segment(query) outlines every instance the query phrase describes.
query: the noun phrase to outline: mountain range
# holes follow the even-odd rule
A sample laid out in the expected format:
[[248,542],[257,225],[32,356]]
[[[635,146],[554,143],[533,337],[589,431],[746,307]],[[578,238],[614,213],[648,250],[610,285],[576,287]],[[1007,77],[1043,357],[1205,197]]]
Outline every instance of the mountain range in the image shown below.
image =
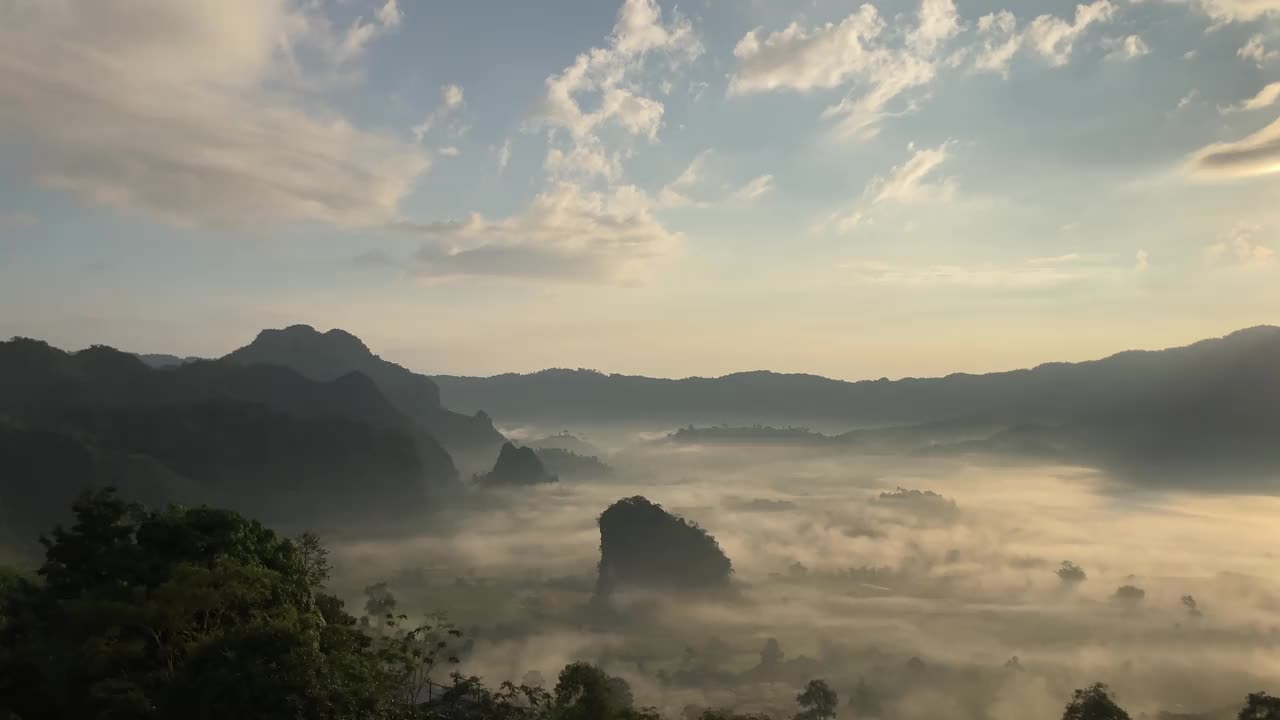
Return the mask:
[[[1280,482],[1280,327],[1256,327],[1176,349],[1125,352],[1092,362],[1045,364],[1029,370],[938,378],[847,382],[814,376],[751,372],[717,378],[657,379],[567,369],[490,377],[426,376],[381,359],[350,333],[297,326],[261,332],[254,341],[216,361],[169,356],[138,356],[98,345],[72,354],[37,340],[16,338],[0,346],[0,526],[32,537],[81,487],[109,483],[148,503],[211,501],[248,511],[285,527],[385,524],[418,517],[439,492],[492,467],[505,441],[483,407],[507,423],[552,422],[561,427],[644,422],[651,429],[715,420],[819,423],[847,430],[837,436],[768,427],[677,432],[675,441],[803,444],[847,452],[992,453],[1097,466],[1126,479],[1157,486],[1275,490]],[[563,433],[534,443],[552,448],[575,436]]]

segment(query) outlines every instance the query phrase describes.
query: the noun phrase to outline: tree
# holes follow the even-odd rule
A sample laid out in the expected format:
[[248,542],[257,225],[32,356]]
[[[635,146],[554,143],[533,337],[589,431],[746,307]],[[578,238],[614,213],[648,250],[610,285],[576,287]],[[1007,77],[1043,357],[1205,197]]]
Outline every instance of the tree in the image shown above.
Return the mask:
[[866,682],[864,678],[860,677],[849,704],[857,718],[870,718],[879,717],[882,713],[882,706],[878,694]]
[[1238,720],[1280,720],[1280,698],[1273,697],[1264,692],[1248,694],[1246,703],[1237,716]]
[[1063,583],[1072,585],[1080,583],[1087,579],[1087,575],[1083,569],[1078,565],[1070,561],[1063,561],[1056,573],[1059,578]]
[[575,662],[562,668],[553,696],[554,717],[558,720],[635,720],[658,717],[650,710],[634,710],[633,697],[629,684],[623,679],[611,676],[596,666],[582,662]]
[[1072,701],[1066,706],[1063,716],[1063,720],[1131,720],[1129,715],[1115,703],[1108,690],[1108,686],[1102,683],[1096,683],[1090,687],[1074,691]]
[[795,716],[796,720],[830,720],[836,717],[836,710],[838,703],[838,697],[836,693],[823,679],[810,680],[803,692],[797,695],[796,700],[802,710]]
[[760,668],[771,669],[776,668],[784,659],[784,653],[778,642],[775,638],[769,637],[760,651]]
[[297,545],[235,512],[206,508],[147,511],[107,490],[86,494],[73,507],[75,522],[69,529],[58,527],[44,542],[47,555],[36,580],[19,580],[0,600],[6,620],[0,628],[0,716],[56,718],[108,717],[265,718],[386,720],[402,717],[407,709],[400,699],[399,678],[385,671],[371,643],[337,599],[317,592]]

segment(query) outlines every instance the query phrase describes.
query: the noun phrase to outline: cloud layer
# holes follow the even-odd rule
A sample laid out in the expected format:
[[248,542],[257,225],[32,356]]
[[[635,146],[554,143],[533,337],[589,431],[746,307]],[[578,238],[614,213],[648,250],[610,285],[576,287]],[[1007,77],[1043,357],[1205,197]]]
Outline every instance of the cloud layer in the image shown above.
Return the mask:
[[371,20],[359,20],[348,33],[337,33],[314,8],[280,0],[229,0],[213,4],[149,0],[121,3],[70,0],[60,3],[4,3],[0,13],[0,127],[24,138],[35,148],[33,172],[43,185],[66,191],[98,205],[190,226],[245,226],[278,219],[309,219],[348,225],[372,223],[391,217],[429,161],[422,152],[392,135],[360,129],[335,112],[305,98],[298,59],[304,49],[337,64],[355,59],[375,36],[398,26],[400,14],[394,1],[375,9]]

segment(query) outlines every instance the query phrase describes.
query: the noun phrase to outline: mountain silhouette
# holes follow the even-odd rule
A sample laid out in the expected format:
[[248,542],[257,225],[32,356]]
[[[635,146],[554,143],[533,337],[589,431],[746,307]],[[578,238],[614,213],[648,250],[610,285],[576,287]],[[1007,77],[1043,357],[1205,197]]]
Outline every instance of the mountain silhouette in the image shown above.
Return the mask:
[[616,591],[630,589],[647,589],[671,592],[700,592],[725,590],[729,587],[733,566],[714,538],[696,524],[668,512],[659,505],[640,495],[618,500],[602,513],[598,521],[601,540],[596,599],[607,599]]
[[532,448],[516,446],[507,441],[502,447],[492,470],[476,479],[482,484],[492,486],[511,486],[539,484],[556,482],[558,478],[547,471],[539,457]]
[[358,337],[339,329],[332,329],[322,333],[307,325],[295,325],[282,329],[262,330],[253,342],[226,355],[223,360],[242,365],[274,365],[289,368],[312,380],[329,382],[353,372],[359,372],[370,379],[395,408],[438,440],[463,465],[488,464],[506,439],[494,428],[488,414],[478,410],[469,416],[442,407],[439,388],[432,379],[385,360],[374,354]]
[[1273,441],[1280,429],[1280,327],[1259,326],[1182,347],[1155,351],[1127,351],[1099,360],[1075,363],[1049,363],[1029,369],[978,375],[954,374],[939,378],[847,382],[810,375],[746,372],[715,378],[661,379],[562,369],[487,377],[436,376],[436,382],[457,407],[485,406],[509,421],[568,425],[578,422],[629,422],[681,426],[691,423],[821,424],[849,429],[903,425],[993,426],[1005,431],[967,448],[1062,458],[1105,466],[1141,481],[1182,484],[1271,486],[1280,481],[1280,444]]
[[448,453],[385,399],[369,377],[353,372],[321,383],[282,366],[241,366],[224,361],[198,361],[156,370],[131,354],[99,346],[71,354],[34,340],[16,339],[0,344],[0,474],[0,511],[9,516],[38,516],[50,507],[66,507],[78,490],[90,485],[130,485],[131,495],[150,502],[213,502],[243,509],[284,524],[331,525],[396,521],[424,510],[430,488],[453,484],[458,474]]

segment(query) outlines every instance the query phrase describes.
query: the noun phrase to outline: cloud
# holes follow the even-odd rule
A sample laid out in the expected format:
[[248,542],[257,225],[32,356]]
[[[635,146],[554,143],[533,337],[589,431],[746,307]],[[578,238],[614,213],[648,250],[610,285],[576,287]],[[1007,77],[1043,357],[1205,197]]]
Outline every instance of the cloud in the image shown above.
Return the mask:
[[708,170],[707,165],[712,153],[712,149],[707,149],[698,153],[675,179],[662,188],[658,195],[658,204],[663,207],[705,206],[706,202],[690,199],[689,194],[704,184],[707,179]]
[[1135,257],[1134,270],[1138,272],[1146,271],[1149,267],[1150,256],[1147,250],[1143,249],[1136,250]]
[[455,146],[443,146],[438,149],[439,155],[446,157],[456,157],[461,154],[461,150]]
[[504,173],[509,164],[511,157],[511,141],[509,138],[504,140],[503,144],[494,149],[497,161],[497,169],[499,174]]
[[457,84],[446,84],[441,87],[439,104],[424,118],[422,122],[412,128],[412,132],[416,140],[420,142],[432,129],[465,106],[464,90]]
[[[1072,22],[1045,14],[1034,19],[1023,33],[1018,30],[1017,18],[1006,9],[980,18],[971,44],[943,57],[942,48],[966,31],[952,0],[923,0],[915,17],[903,15],[886,20],[872,4],[865,4],[839,22],[809,28],[794,22],[783,29],[766,34],[760,27],[745,34],[733,50],[739,64],[730,78],[729,95],[782,91],[808,92],[847,87],[851,88],[843,99],[825,109],[821,117],[835,121],[837,129],[847,137],[864,138],[875,136],[884,118],[913,112],[921,100],[917,91],[931,84],[945,67],[959,67],[967,61],[973,71],[1005,74],[1020,47],[1030,47],[1056,66],[1067,63],[1077,40],[1091,25],[1110,19],[1116,10],[1109,0],[1078,5]],[[1135,53],[1146,48],[1137,36],[1129,44]]]
[[974,71],[999,73],[1007,76],[1010,64],[1022,44],[1023,38],[1017,29],[1017,19],[1009,10],[1003,10],[997,13],[988,14],[980,18],[977,25],[977,32],[981,39],[972,67]]
[[[890,104],[908,91],[931,83],[938,71],[937,50],[961,28],[952,0],[923,0],[912,27],[890,28],[873,5],[865,4],[838,23],[830,23],[808,30],[795,23],[762,38],[760,28],[749,32],[737,44],[733,53],[740,63],[729,84],[730,95],[786,90],[803,92],[852,85],[856,88],[840,102],[825,109],[821,117],[835,120],[842,135],[867,138],[876,134],[881,120],[892,113]],[[893,36],[904,36],[902,46],[891,45]]]
[[1238,141],[1214,143],[1192,154],[1187,164],[1187,169],[1192,175],[1208,178],[1231,178],[1257,176],[1280,172],[1280,118],[1269,125]]
[[880,262],[856,262],[841,266],[857,283],[912,289],[941,288],[956,288],[974,290],[1023,290],[1055,287],[1083,279],[1088,276],[1085,271],[1057,266],[1031,263],[1015,264],[955,265],[906,266]]
[[1108,55],[1108,59],[1121,60],[1132,60],[1150,54],[1151,50],[1141,36],[1137,35],[1130,35],[1119,40],[1115,41],[1115,47]]
[[[662,103],[644,94],[639,80],[644,71],[643,58],[653,54],[662,54],[673,67],[698,57],[704,49],[688,18],[674,14],[665,24],[661,8],[652,0],[625,0],[619,12],[607,46],[581,53],[570,66],[545,80],[546,92],[540,107],[531,120],[533,127],[547,130],[550,143],[561,143],[550,148],[547,169],[552,173],[582,175],[605,174],[607,179],[615,179],[622,159],[619,153],[609,150],[598,133],[605,128],[616,128],[628,137],[656,141],[665,109]],[[588,97],[598,97],[598,105],[593,109],[585,109],[581,102]],[[550,157],[551,152],[558,153],[554,161]]]
[[336,49],[336,58],[340,61],[347,61],[363,54],[370,42],[378,36],[394,30],[400,26],[403,17],[396,0],[388,0],[375,12],[372,21],[365,21],[363,16],[357,17]]
[[[1008,9],[982,16],[977,23],[978,42],[960,57],[971,55],[970,69],[974,72],[988,72],[1007,76],[1012,62],[1019,50],[1025,47],[1036,53],[1052,66],[1059,67],[1069,63],[1077,42],[1090,26],[1110,20],[1115,14],[1115,6],[1107,0],[1098,0],[1092,3],[1076,5],[1073,19],[1069,21],[1050,14],[1043,14],[1034,18],[1024,30],[1019,31],[1017,17]],[[1117,57],[1124,57],[1126,52],[1133,53],[1128,57],[1135,57],[1146,52],[1146,43],[1137,35],[1120,40]]]
[[1280,82],[1274,82],[1267,85],[1252,97],[1237,105],[1219,109],[1221,113],[1228,113],[1250,111],[1262,109],[1272,106],[1280,99]]
[[1115,6],[1108,0],[1097,0],[1093,3],[1077,5],[1073,22],[1050,15],[1042,15],[1034,19],[1028,27],[1026,33],[1026,39],[1030,46],[1054,66],[1065,65],[1070,59],[1075,43],[1091,25],[1109,20],[1115,14]]
[[947,142],[934,148],[918,148],[913,144],[908,146],[908,150],[914,152],[907,162],[893,168],[888,175],[874,178],[866,188],[873,204],[888,201],[904,203],[917,202],[923,200],[949,197],[954,191],[954,185],[949,181],[930,183],[926,180],[946,161],[951,143]]
[[1260,19],[1266,16],[1272,16],[1280,14],[1280,0],[1188,0],[1217,23],[1248,22]]
[[32,227],[40,221],[37,217],[28,213],[15,211],[0,211],[0,228],[16,229]]
[[1176,106],[1176,110],[1183,110],[1196,100],[1199,96],[1199,92],[1198,89],[1193,88],[1186,94],[1180,98]]
[[280,0],[227,0],[213,4],[141,0],[122,4],[76,0],[55,3],[3,3],[0,10],[0,130],[31,147],[36,181],[94,204],[187,226],[254,227],[273,220],[304,219],[351,225],[378,223],[395,216],[400,201],[429,165],[425,153],[396,137],[359,128],[308,95],[295,52],[307,46],[324,53],[333,49],[327,21],[312,8]]
[[1249,268],[1258,268],[1270,266],[1275,258],[1275,250],[1256,239],[1262,227],[1241,222],[1208,247],[1205,253],[1206,260],[1212,264]]
[[1280,58],[1280,50],[1271,50],[1266,47],[1266,38],[1261,34],[1253,34],[1237,52],[1239,58],[1253,61],[1260,68]]
[[589,282],[634,282],[644,280],[652,264],[676,252],[682,243],[681,236],[664,228],[651,214],[649,197],[635,186],[622,186],[607,192],[590,192],[575,184],[563,182],[538,195],[522,214],[492,221],[476,213],[466,220],[426,224],[398,224],[398,229],[422,236],[429,241],[416,257],[415,273],[424,278],[449,278],[487,276],[562,279]]
[[774,187],[774,177],[770,174],[766,174],[757,177],[737,189],[734,193],[735,197],[742,200],[754,200],[770,192]]
[[890,169],[887,174],[875,176],[867,184],[860,199],[851,209],[838,211],[818,221],[812,228],[817,232],[831,230],[845,234],[873,221],[875,206],[886,203],[904,205],[926,202],[946,201],[954,197],[956,190],[955,181],[948,179],[931,182],[937,171],[948,158],[953,142],[947,141],[936,147],[919,148],[913,142],[907,148],[911,155],[905,162]]

